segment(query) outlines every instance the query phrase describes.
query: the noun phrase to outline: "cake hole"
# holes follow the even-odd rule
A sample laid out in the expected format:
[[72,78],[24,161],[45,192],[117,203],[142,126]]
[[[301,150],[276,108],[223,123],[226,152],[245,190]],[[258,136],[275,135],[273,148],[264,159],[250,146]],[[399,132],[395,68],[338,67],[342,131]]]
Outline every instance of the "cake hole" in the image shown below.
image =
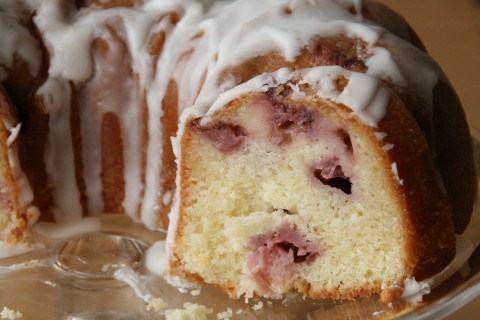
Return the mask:
[[288,215],[294,215],[298,213],[296,212],[294,212],[287,209],[282,209],[283,212]]
[[296,123],[290,120],[288,120],[278,125],[278,128],[282,130],[286,130],[293,126]]
[[288,242],[281,242],[276,245],[288,254],[291,250],[293,253],[294,263],[301,263],[307,261],[308,258],[311,254],[311,252],[307,252],[306,254],[302,255],[299,254],[299,248],[292,243]]
[[[315,168],[314,173],[315,178],[319,180],[322,184],[338,189],[342,191],[346,194],[351,194],[352,190],[352,183],[351,183],[349,178],[344,176],[328,177],[325,176],[322,169],[316,169]],[[336,172],[338,167],[339,171],[343,173],[340,166],[335,167]]]

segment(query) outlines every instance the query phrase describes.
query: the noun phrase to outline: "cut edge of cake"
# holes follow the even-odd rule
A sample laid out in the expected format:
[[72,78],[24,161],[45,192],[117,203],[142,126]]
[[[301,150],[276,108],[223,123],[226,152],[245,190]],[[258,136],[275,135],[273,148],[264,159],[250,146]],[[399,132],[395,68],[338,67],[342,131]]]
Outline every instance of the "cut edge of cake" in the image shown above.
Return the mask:
[[[378,82],[377,92],[384,92],[388,109],[376,126],[371,122],[376,110],[374,98],[365,109],[357,109],[346,100],[338,98],[358,74],[344,71],[330,77],[336,87],[336,98],[319,97],[316,85],[295,79],[319,68],[298,72],[285,82],[278,81],[279,72],[273,74],[275,80],[256,92],[245,90],[254,83],[260,83],[258,77],[220,97],[205,116],[199,116],[198,111],[184,117],[179,137],[180,146],[178,212],[171,212],[174,224],[169,235],[171,274],[195,282],[216,284],[235,297],[258,295],[276,298],[293,289],[315,298],[349,299],[381,293],[384,301],[395,300],[401,292],[393,289],[412,277],[421,280],[442,270],[455,255],[455,243],[450,208],[438,181],[425,138],[399,97]],[[373,238],[364,244],[355,243],[369,236]],[[410,170],[420,170],[416,176],[405,173]],[[268,265],[279,266],[274,273]],[[363,167],[370,167],[366,172],[357,172]],[[362,280],[348,282],[356,276]],[[365,80],[371,77],[360,75]],[[315,203],[316,197],[323,199]]]

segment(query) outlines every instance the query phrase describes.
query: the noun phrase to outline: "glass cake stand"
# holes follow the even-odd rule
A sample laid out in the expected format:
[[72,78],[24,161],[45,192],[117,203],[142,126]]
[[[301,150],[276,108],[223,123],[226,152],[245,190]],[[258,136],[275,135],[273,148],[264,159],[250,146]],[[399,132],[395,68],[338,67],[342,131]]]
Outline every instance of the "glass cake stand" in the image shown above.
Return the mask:
[[[351,301],[317,300],[305,299],[294,293],[281,300],[232,300],[214,287],[206,286],[199,290],[179,290],[165,283],[163,279],[148,272],[145,267],[145,254],[148,247],[155,242],[165,238],[165,234],[148,230],[133,222],[126,216],[113,214],[101,216],[101,227],[97,232],[81,234],[60,239],[52,239],[36,234],[36,240],[43,247],[17,256],[0,259],[0,313],[4,307],[20,312],[25,319],[165,319],[164,312],[146,307],[155,298],[162,298],[168,309],[181,308],[184,302],[196,303],[214,309],[208,319],[231,315],[230,319],[399,319],[442,319],[480,295],[480,248],[476,250],[465,265],[445,282],[423,298],[423,302],[412,305],[403,300],[389,305],[378,302],[376,298]],[[480,166],[480,132],[473,131],[477,170]],[[477,202],[474,215],[480,216],[480,207]]]

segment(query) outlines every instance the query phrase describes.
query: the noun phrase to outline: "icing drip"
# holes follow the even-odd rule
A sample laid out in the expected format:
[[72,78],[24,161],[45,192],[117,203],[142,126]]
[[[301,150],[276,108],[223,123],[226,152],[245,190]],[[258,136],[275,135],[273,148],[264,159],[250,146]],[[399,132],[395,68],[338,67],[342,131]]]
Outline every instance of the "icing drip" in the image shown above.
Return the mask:
[[159,104],[164,98],[170,77],[183,85],[179,86],[178,98],[180,96],[178,108],[180,113],[187,106],[191,105],[193,91],[196,92],[195,86],[191,86],[191,82],[182,82],[180,78],[191,76],[192,72],[196,68],[190,68],[189,64],[182,60],[183,54],[188,51],[191,45],[190,40],[195,34],[196,31],[194,27],[201,17],[203,13],[202,8],[198,3],[189,2],[183,9],[184,14],[182,18],[171,32],[164,46],[163,52],[156,63],[155,69],[163,71],[153,78],[150,87],[152,90],[147,91],[147,97],[149,117],[148,122],[148,130],[149,142],[147,148],[147,156],[145,180],[145,192],[142,201],[141,213],[140,214],[142,223],[152,228],[156,228],[156,217],[160,208],[158,199],[161,197],[159,190],[162,182],[160,177],[162,158],[162,141],[163,137],[162,132],[159,128],[158,118],[160,120],[163,114]]
[[[390,96],[390,92],[378,79],[362,73],[352,72],[336,66],[322,66],[295,71],[285,68],[281,69],[276,72],[267,74],[263,74],[220,94],[217,99],[208,110],[193,107],[186,112],[183,118],[187,118],[200,113],[198,109],[204,110],[207,118],[216,112],[229,102],[244,94],[251,92],[265,92],[282,84],[290,84],[296,82],[300,84],[308,84],[314,88],[317,96],[341,103],[352,110],[362,121],[369,125],[374,126],[382,119],[386,111],[385,108],[388,102]],[[339,76],[344,76],[348,81],[348,83],[341,93],[338,91],[334,84],[335,80]]]
[[[64,120],[70,118],[70,109],[63,107],[65,103],[71,101],[71,88],[67,82],[54,78],[50,78],[42,87],[38,92],[44,99],[44,106],[49,114],[49,123],[50,129],[48,139],[45,148],[45,156],[46,170],[54,186],[56,186],[52,192],[55,200],[52,211],[54,214],[56,221],[75,220],[81,218],[82,214],[82,209],[79,202],[80,196],[78,189],[76,185],[73,148],[71,144],[70,137],[66,132],[70,132],[69,125],[69,121]],[[64,216],[63,212],[68,212],[69,214]]]
[[[48,147],[45,156],[48,175],[56,188],[54,198],[57,204],[56,221],[79,219],[82,214],[79,190],[75,187],[73,147],[69,136],[61,136],[61,132],[71,132],[68,127],[70,112],[68,107],[56,108],[47,99],[58,100],[58,105],[71,106],[78,100],[81,126],[81,154],[87,201],[86,207],[90,214],[98,214],[104,211],[102,192],[101,136],[102,122],[106,114],[114,114],[119,122],[123,147],[124,177],[125,182],[123,208],[132,218],[138,219],[137,210],[142,207],[141,221],[149,228],[157,228],[157,207],[160,184],[161,150],[162,128],[160,122],[159,104],[165,92],[164,85],[169,70],[164,67],[158,77],[162,79],[155,83],[155,57],[149,50],[150,40],[160,32],[171,33],[174,27],[168,14],[177,11],[180,15],[186,10],[180,1],[149,1],[137,8],[116,8],[89,12],[87,8],[76,12],[73,5],[65,9],[59,1],[51,0],[43,3],[35,17],[35,22],[40,30],[51,55],[49,79],[38,92],[51,115]],[[149,138],[146,177],[141,176],[142,123],[140,118],[143,91],[151,95],[147,101],[149,120],[148,130]],[[68,156],[60,167],[53,162],[60,147]],[[59,83],[66,87],[64,96],[58,94],[52,82]],[[154,190],[146,194],[144,203],[140,202],[142,190]],[[176,61],[172,56],[168,62]],[[74,207],[67,210],[67,202],[70,206]],[[145,179],[147,187],[142,186]]]
[[99,232],[101,229],[101,222],[99,218],[95,217],[91,217],[89,218],[85,218],[78,221],[56,224],[50,223],[40,222],[35,225],[35,231],[40,235],[46,238],[53,239],[60,239],[70,237],[84,233]]
[[[41,54],[38,43],[21,21],[21,16],[15,15],[15,12],[10,13],[14,16],[9,15],[8,11],[3,11],[5,7],[2,7],[8,3],[2,3],[0,6],[0,30],[4,31],[2,35],[2,46],[0,46],[0,81],[3,81],[7,79],[9,75],[9,71],[15,63],[16,56],[27,64],[30,74],[33,76],[38,73],[40,66]],[[11,7],[7,7],[7,9],[14,9]],[[16,8],[21,12],[21,9]]]

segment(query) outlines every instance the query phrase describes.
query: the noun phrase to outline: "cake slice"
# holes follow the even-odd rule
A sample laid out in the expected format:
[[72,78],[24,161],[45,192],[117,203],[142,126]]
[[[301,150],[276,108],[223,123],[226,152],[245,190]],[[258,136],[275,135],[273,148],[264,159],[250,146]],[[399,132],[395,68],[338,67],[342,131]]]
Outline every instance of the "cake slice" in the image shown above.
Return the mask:
[[317,67],[295,72],[280,71],[259,76],[221,95],[206,114],[202,116],[193,108],[186,114],[178,138],[179,176],[177,182],[179,187],[177,209],[171,216],[169,239],[171,266],[170,274],[192,281],[217,285],[235,297],[258,295],[277,299],[290,290],[296,290],[315,298],[345,299],[381,293],[385,302],[395,298],[401,292],[394,289],[413,277],[419,280],[439,272],[455,255],[454,227],[449,205],[438,181],[425,138],[402,101],[378,80],[365,74],[348,71],[339,67]]

